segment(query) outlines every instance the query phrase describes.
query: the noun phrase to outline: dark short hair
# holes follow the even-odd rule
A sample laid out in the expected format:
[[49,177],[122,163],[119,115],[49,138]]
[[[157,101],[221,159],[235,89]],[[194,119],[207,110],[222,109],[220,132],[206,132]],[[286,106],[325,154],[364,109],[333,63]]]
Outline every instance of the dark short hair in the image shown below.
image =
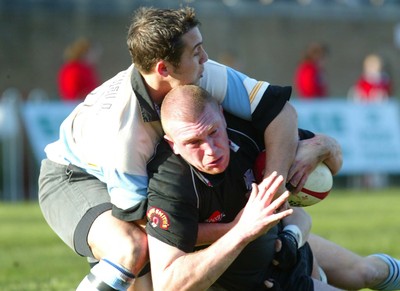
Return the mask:
[[196,16],[193,8],[188,7],[177,9],[161,9],[149,7],[141,7],[135,11],[128,33],[127,40],[127,44],[131,55],[132,61],[139,70],[148,73],[159,60],[164,60],[170,62],[173,66],[178,67],[180,63],[180,59],[183,52],[184,46],[182,39],[183,35],[192,29],[200,25],[200,23]]

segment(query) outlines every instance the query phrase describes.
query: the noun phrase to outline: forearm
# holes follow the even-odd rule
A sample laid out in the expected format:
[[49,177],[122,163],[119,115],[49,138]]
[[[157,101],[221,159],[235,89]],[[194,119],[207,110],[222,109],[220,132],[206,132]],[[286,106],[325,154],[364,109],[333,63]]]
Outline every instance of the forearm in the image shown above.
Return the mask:
[[148,237],[150,257],[152,268],[152,274],[155,290],[204,290],[211,286],[226,270],[237,257],[248,243],[261,235],[266,233],[280,221],[292,213],[292,209],[284,210],[281,207],[287,200],[289,194],[287,191],[273,201],[272,200],[276,191],[283,181],[283,177],[274,175],[265,178],[261,185],[253,184],[251,193],[238,221],[229,231],[214,243],[208,247],[200,251],[192,253],[187,253],[174,246],[162,242],[149,234]]
[[224,235],[233,227],[234,223],[233,222],[231,223],[199,223],[198,236],[196,244],[196,246],[206,245],[211,244],[213,243]]
[[[154,286],[154,290],[205,290],[209,288],[226,270],[237,257],[243,249],[248,244],[248,238],[244,238],[239,231],[232,229],[213,244],[205,249],[192,253],[188,253],[178,257],[158,274],[153,276]],[[149,255],[152,256],[151,250]]]
[[[266,164],[264,177],[268,176],[274,171],[283,176],[286,181],[291,164],[292,165],[296,152],[298,143],[297,114],[295,110],[290,103],[286,103],[286,104],[280,113],[270,124],[264,132],[264,138],[266,150]],[[278,195],[282,194],[285,189],[283,185],[278,194]]]

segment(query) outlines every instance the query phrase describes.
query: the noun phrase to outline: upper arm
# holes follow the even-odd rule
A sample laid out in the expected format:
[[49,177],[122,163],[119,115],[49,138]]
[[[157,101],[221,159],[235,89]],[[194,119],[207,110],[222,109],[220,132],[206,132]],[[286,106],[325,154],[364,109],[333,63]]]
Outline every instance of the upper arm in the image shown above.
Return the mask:
[[275,171],[282,175],[286,178],[290,167],[294,159],[296,152],[298,141],[297,116],[296,112],[292,106],[287,102],[282,110],[266,129],[264,137],[266,150],[266,162],[265,177]]
[[209,60],[205,65],[205,69],[199,84],[202,88],[206,89],[222,106],[224,110],[236,116],[245,120],[251,120],[253,112],[257,107],[265,92],[269,85],[269,82],[258,81],[249,77],[246,75],[222,64]]

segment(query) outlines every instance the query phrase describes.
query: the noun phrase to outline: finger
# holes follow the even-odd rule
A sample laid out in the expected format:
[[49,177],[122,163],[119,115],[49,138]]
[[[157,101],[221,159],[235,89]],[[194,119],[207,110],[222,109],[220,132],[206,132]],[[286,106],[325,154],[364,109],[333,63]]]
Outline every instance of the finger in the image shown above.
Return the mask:
[[281,220],[288,216],[289,216],[293,213],[293,209],[287,209],[287,210],[276,213],[270,216],[273,220],[271,221],[276,221],[277,223]]
[[297,186],[303,175],[303,172],[305,171],[300,171],[300,170],[298,171],[291,176],[291,177],[287,179],[290,183],[291,185],[296,186]]
[[301,176],[299,175],[297,175],[290,180],[289,181],[286,185],[286,187],[291,193],[295,195],[295,194],[299,193],[304,186],[307,180],[308,176],[309,175],[305,174]]
[[267,185],[263,183],[261,184],[263,185],[259,185],[260,195],[261,193],[260,199],[264,199],[264,203],[270,203],[270,202],[274,197],[278,190],[282,184],[284,180],[283,176],[282,175],[278,175],[280,176],[275,177],[275,179],[271,181],[271,182],[267,187],[263,187]]
[[268,288],[273,288],[274,285],[273,282],[269,281],[270,280],[265,280],[264,283],[267,289]]
[[252,187],[250,195],[248,201],[248,203],[254,201],[254,200],[256,197],[258,193],[258,185],[256,183],[252,183]]
[[277,178],[278,174],[275,170],[274,172],[273,172],[268,176],[263,178],[263,179],[260,184],[259,182],[259,187],[269,188],[273,181]]
[[269,208],[275,211],[279,209],[284,210],[286,210],[286,207],[281,207],[284,205],[288,198],[290,193],[288,192],[290,191],[286,191],[276,199],[271,202],[269,206]]
[[296,193],[300,192],[301,190],[304,186],[308,178],[308,175],[303,175],[301,179],[297,185],[296,190],[297,192]]
[[276,239],[275,242],[275,252],[279,252],[281,250],[282,246],[282,241],[280,239]]
[[299,170],[297,168],[297,163],[298,162],[294,161],[289,170],[287,176],[287,180],[289,181],[293,179],[297,172],[298,174]]

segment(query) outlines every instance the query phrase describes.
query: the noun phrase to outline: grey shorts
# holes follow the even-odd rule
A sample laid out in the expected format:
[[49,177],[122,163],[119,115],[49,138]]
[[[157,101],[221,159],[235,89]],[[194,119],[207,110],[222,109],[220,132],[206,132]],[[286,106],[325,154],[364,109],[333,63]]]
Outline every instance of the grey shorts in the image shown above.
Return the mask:
[[102,182],[92,175],[88,174],[78,167],[71,165],[62,165],[46,159],[42,161],[39,179],[39,203],[43,214],[47,222],[53,230],[68,246],[81,256],[94,257],[87,242],[87,237],[91,226],[94,221],[99,215],[112,208],[106,184]]

